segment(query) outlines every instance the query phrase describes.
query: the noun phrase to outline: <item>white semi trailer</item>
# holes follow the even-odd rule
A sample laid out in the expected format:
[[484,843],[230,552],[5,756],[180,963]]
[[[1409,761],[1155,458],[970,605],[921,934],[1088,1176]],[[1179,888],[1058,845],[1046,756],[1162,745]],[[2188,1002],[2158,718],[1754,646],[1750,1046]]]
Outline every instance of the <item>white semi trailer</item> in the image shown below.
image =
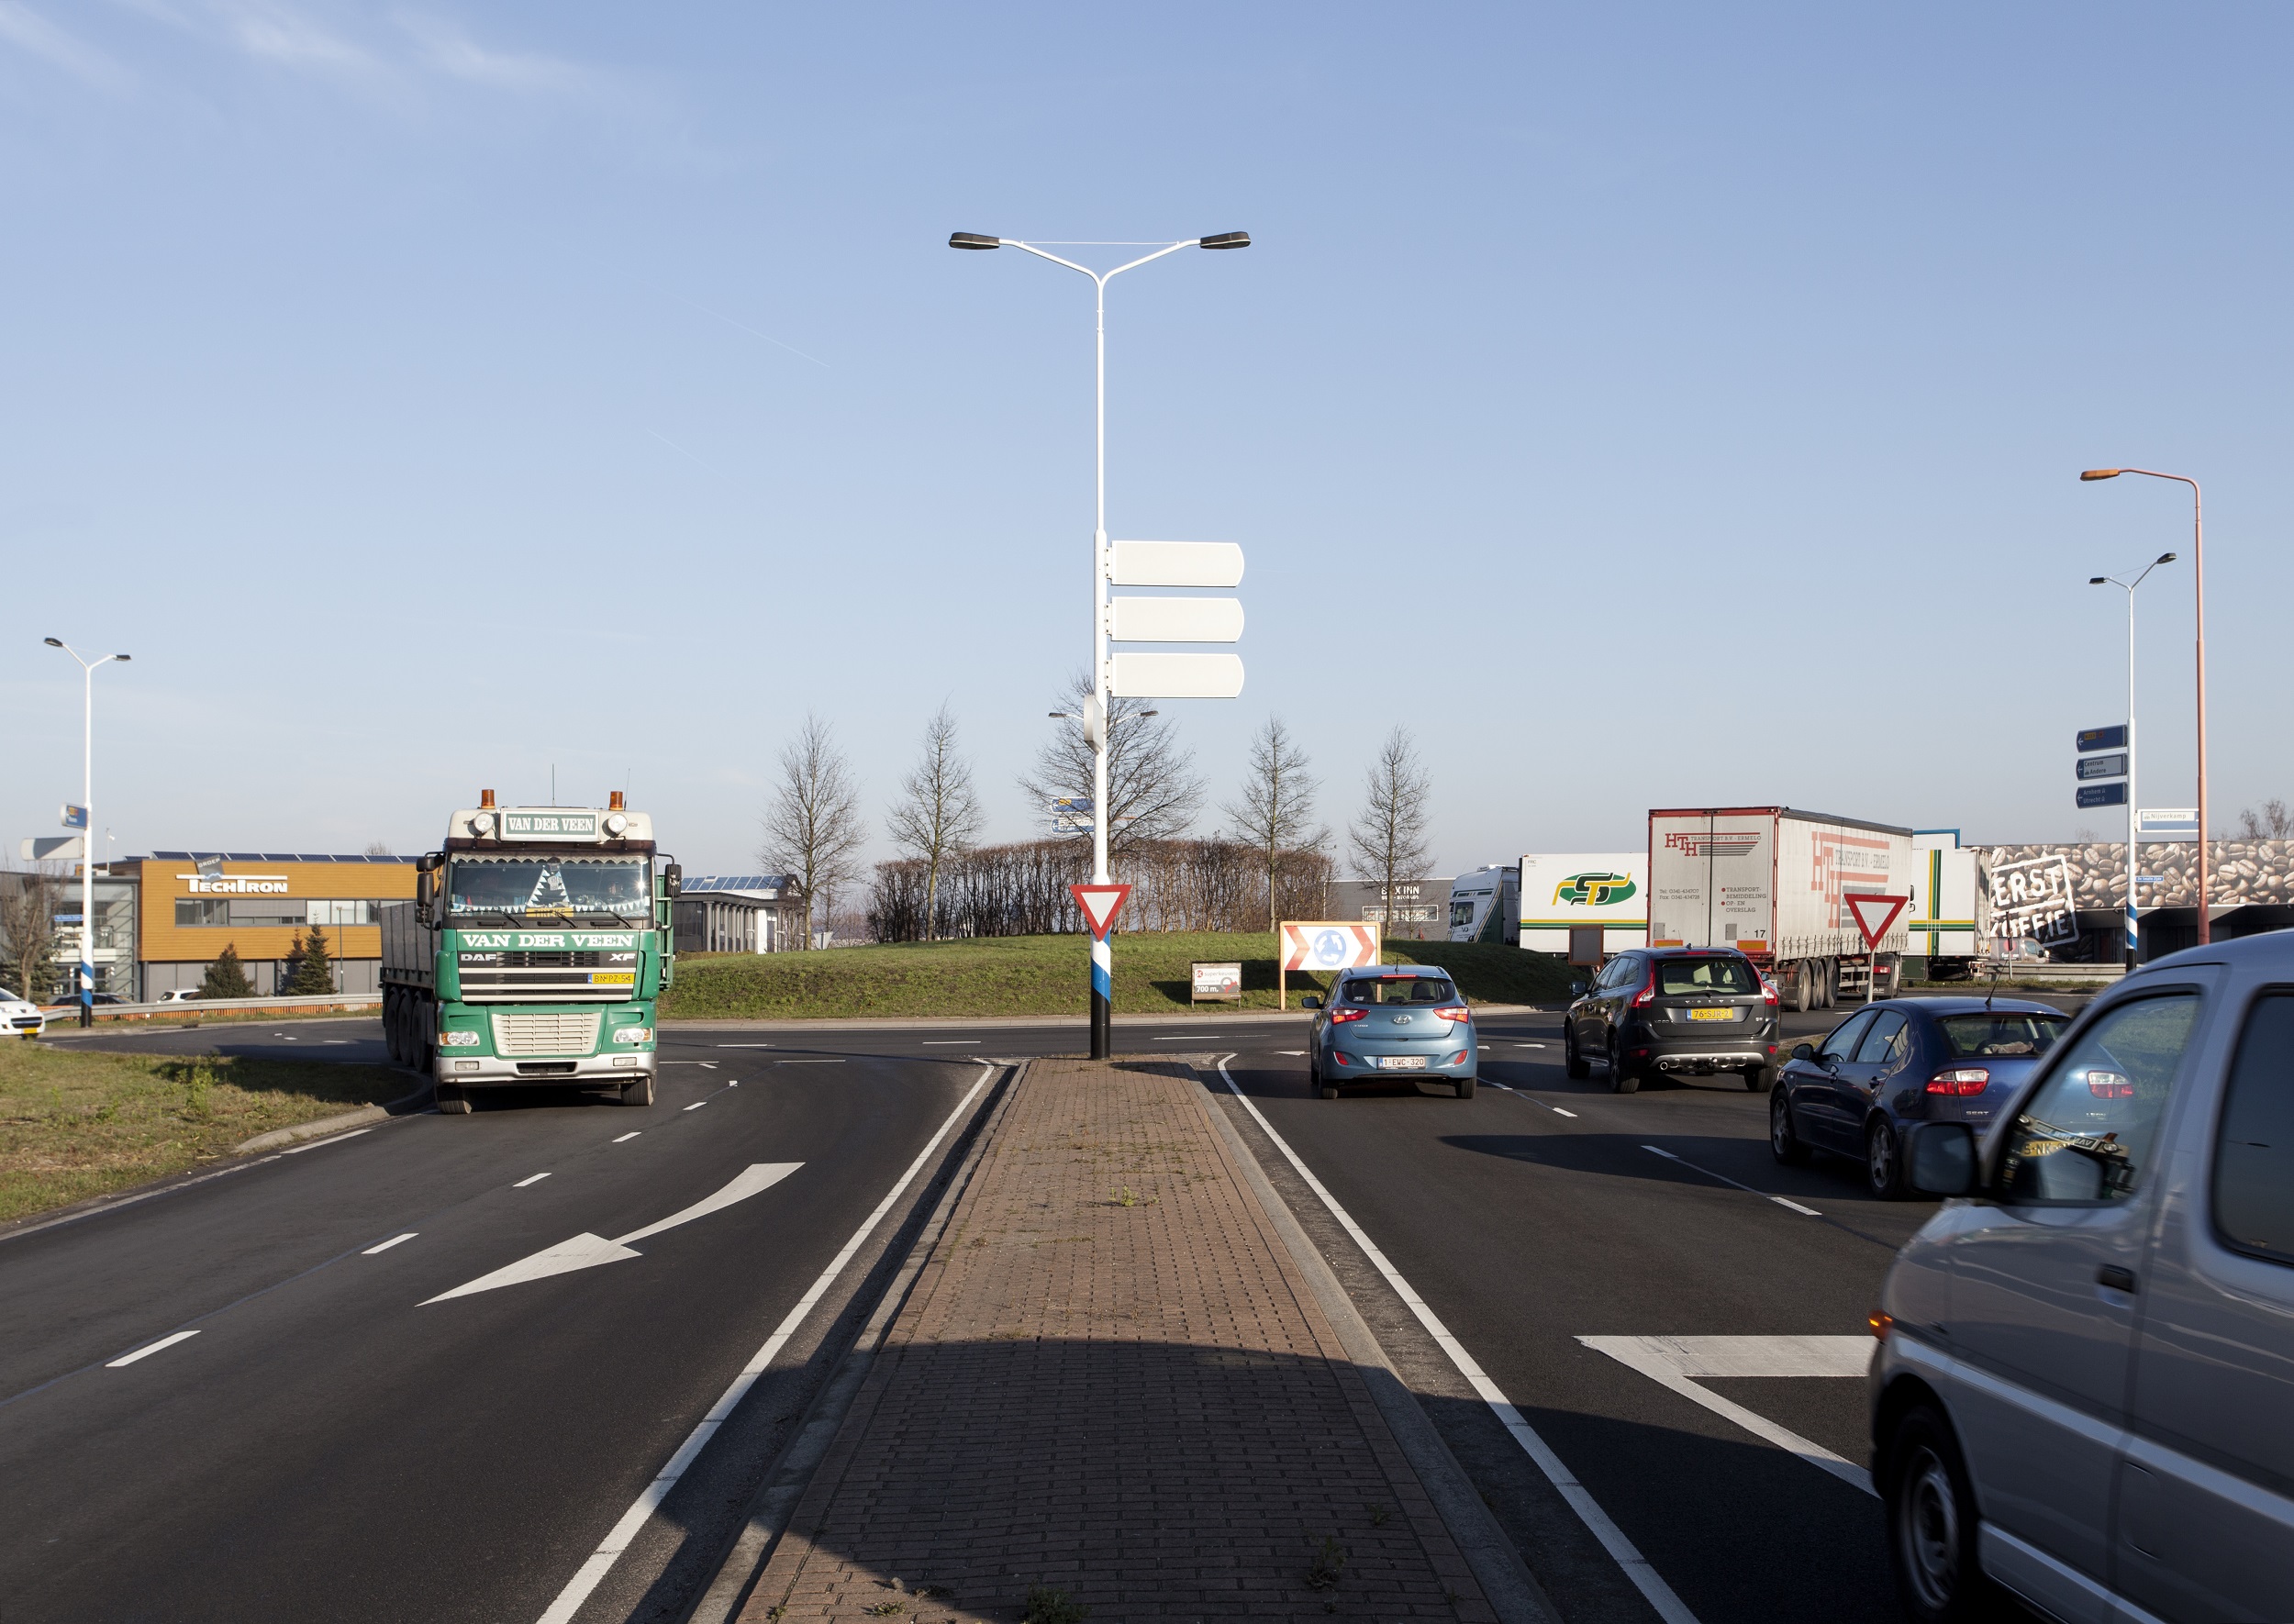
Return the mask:
[[1875,973],[1880,996],[1894,991],[1899,957],[1910,945],[1906,921],[1900,913],[1883,938],[1876,954],[1868,952],[1845,899],[1854,895],[1907,895],[1915,872],[1912,829],[1776,806],[1653,809],[1649,816],[1650,946],[1730,946],[1743,951],[1775,983],[1787,1007],[1798,1011],[1864,996]]

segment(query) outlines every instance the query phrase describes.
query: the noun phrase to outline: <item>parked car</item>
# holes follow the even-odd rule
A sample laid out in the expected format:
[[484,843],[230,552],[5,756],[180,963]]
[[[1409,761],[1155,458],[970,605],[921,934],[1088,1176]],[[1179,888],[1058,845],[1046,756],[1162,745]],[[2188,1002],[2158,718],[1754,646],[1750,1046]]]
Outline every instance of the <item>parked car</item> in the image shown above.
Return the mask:
[[7,989],[0,987],[0,1029],[28,1039],[37,1039],[44,1030],[46,1016],[38,1006],[18,996]]
[[1587,1078],[1596,1059],[1603,1063],[1612,1090],[1634,1093],[1643,1076],[1666,1071],[1703,1075],[1734,1072],[1756,1093],[1774,1077],[1780,999],[1776,989],[1743,953],[1726,948],[1632,950],[1612,958],[1589,984],[1576,984],[1563,1026],[1565,1067],[1570,1078]]
[[1451,1083],[1457,1098],[1472,1098],[1478,1076],[1478,1049],[1469,1007],[1445,970],[1416,964],[1342,972],[1327,1001],[1311,995],[1301,1002],[1317,1012],[1309,1045],[1309,1085],[1324,1098],[1339,1098],[1341,1085],[1402,1074],[1411,1079]]
[[2228,1620],[2294,1617],[2294,933],[2277,931],[2183,951],[2139,968],[2066,1030],[1992,1122],[1925,1121],[1908,1134],[1905,1161],[1914,1187],[1951,1199],[1898,1255],[1883,1285],[1871,1381],[1875,1469],[1897,1581],[1909,1616],[1923,1624],[1973,1617],[1996,1584],[2056,1618]]
[[2047,1006],[2021,1000],[1952,997],[1884,1001],[1855,1011],[1819,1044],[1798,1044],[1781,1071],[1770,1107],[1770,1146],[1779,1162],[1802,1162],[1817,1149],[1860,1160],[1871,1192],[1884,1200],[1906,1196],[1901,1148],[1908,1127],[1921,1121],[1958,1121],[1982,1127],[2029,1076],[2069,1023],[2069,1017]]

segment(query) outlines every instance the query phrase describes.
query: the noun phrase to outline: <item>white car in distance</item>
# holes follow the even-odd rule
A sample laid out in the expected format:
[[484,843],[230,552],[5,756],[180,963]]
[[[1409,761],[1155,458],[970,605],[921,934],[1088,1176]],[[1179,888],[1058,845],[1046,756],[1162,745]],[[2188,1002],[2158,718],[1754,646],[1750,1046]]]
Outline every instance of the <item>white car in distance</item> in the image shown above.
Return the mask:
[[21,998],[6,987],[0,987],[0,1029],[26,1039],[38,1039],[44,1031],[46,1017],[39,1007]]

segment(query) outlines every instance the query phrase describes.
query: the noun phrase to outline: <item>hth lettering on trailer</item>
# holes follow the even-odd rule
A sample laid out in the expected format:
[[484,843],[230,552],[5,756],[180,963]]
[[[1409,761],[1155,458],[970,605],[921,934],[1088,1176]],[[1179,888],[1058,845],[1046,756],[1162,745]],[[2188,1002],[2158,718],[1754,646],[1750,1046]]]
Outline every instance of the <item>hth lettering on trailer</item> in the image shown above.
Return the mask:
[[1797,1010],[1826,1007],[1844,994],[1864,996],[1876,970],[1883,988],[1893,988],[1898,959],[1910,943],[1906,922],[1896,918],[1876,951],[1866,950],[1847,898],[1908,893],[1914,873],[1913,834],[1910,829],[1776,806],[1653,809],[1649,826],[1649,941],[1652,946],[1729,946],[1743,951],[1776,982],[1786,1005]]

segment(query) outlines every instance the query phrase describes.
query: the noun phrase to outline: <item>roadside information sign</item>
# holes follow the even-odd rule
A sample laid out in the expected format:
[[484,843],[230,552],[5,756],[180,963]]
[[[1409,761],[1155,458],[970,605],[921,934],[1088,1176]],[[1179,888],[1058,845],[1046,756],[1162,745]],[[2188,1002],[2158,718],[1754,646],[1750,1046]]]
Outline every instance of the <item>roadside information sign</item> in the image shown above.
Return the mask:
[[2128,773],[2129,755],[2122,752],[2082,757],[2074,763],[2077,779],[2084,781],[2126,777]]
[[2079,809],[2088,809],[2110,806],[2126,805],[2128,785],[2122,781],[2105,784],[2083,784],[2077,789],[2077,805]]
[[1095,940],[1104,940],[1131,887],[1131,885],[1111,884],[1075,884],[1068,887],[1085,917]]
[[86,807],[65,803],[61,809],[61,827],[72,829],[86,830],[88,825],[88,816]]
[[1292,972],[1333,972],[1345,969],[1374,966],[1381,962],[1381,925],[1373,921],[1285,921],[1280,924],[1278,938],[1278,1008],[1286,1008],[1286,977]]
[[2137,811],[2137,826],[2140,838],[2151,840],[2195,840],[2198,828],[2197,808],[2147,808]]
[[1876,951],[1897,917],[1910,902],[1909,895],[1849,894],[1843,897],[1868,949]]
[[1242,996],[1241,981],[1242,966],[1240,962],[1195,962],[1191,965],[1192,976],[1191,1002],[1223,1001],[1240,1002]]
[[2076,749],[2081,753],[2105,750],[2124,750],[2130,743],[2126,724],[2078,730]]

